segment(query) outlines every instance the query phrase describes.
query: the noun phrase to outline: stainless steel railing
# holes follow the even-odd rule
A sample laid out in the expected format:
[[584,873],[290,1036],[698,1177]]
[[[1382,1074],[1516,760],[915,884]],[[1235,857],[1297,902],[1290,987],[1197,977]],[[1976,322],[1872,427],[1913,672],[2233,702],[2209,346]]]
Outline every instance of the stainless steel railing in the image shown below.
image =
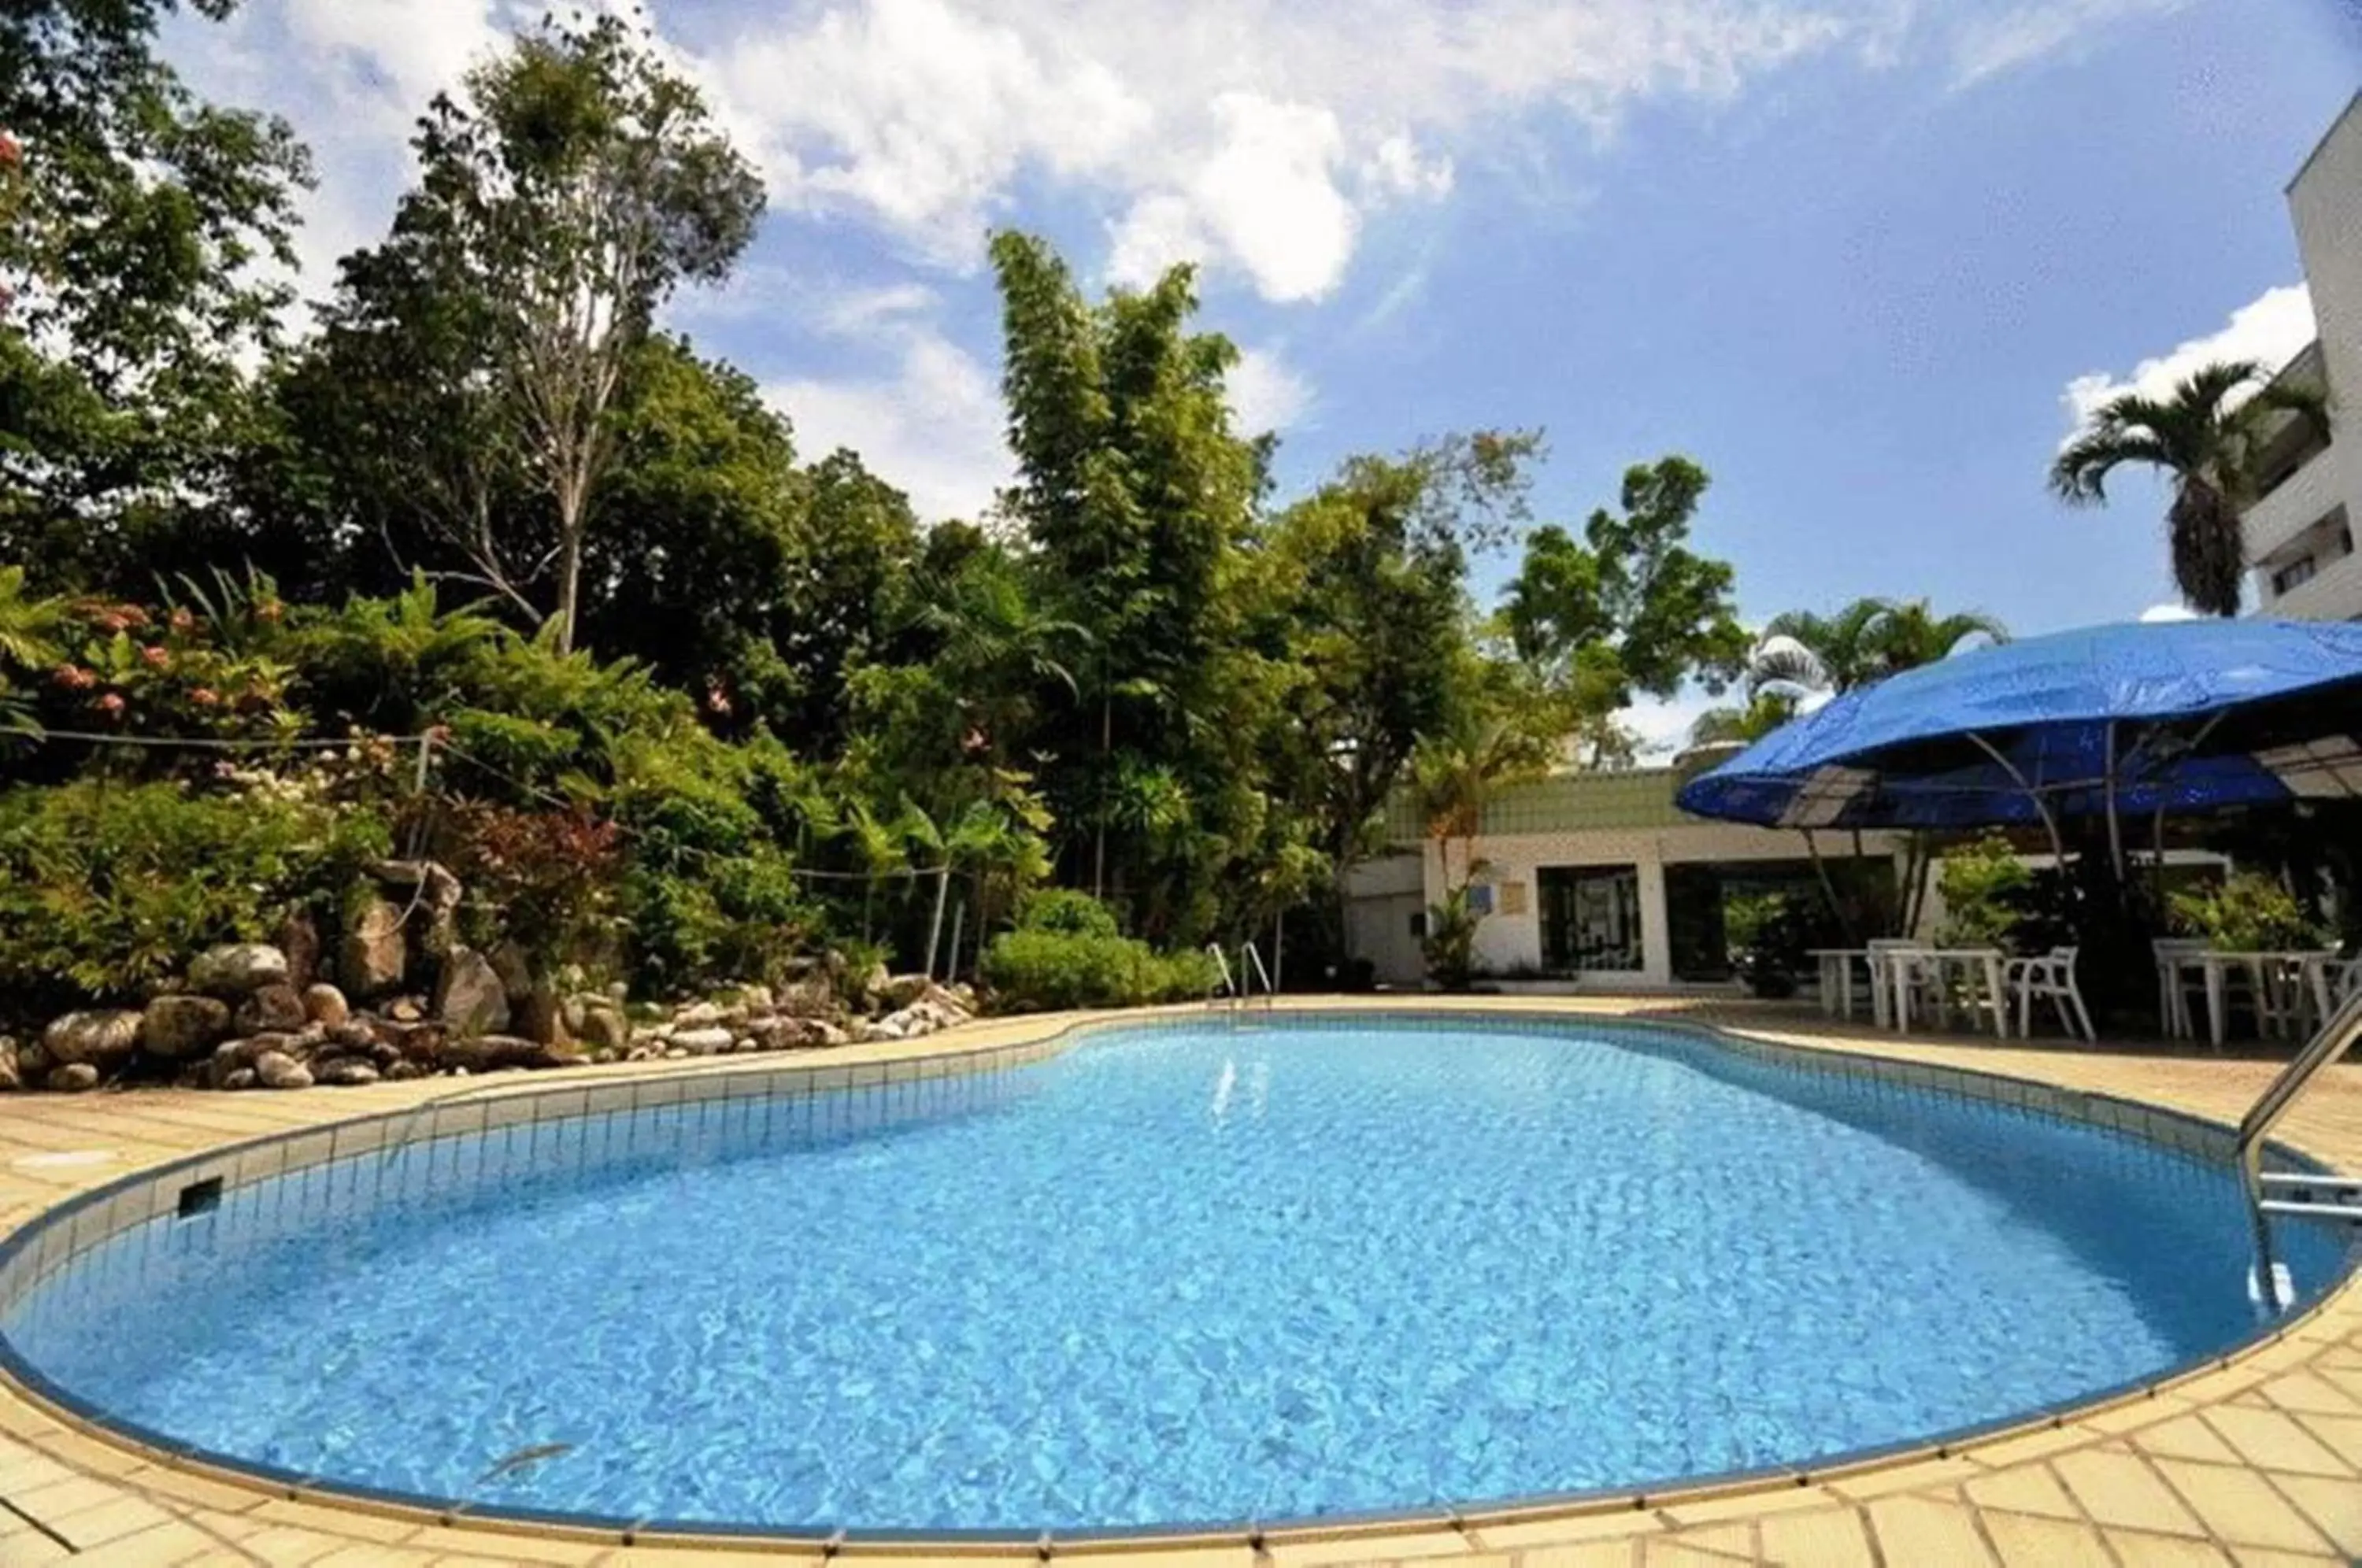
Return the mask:
[[2276,1176],[2268,1178],[2261,1166],[2265,1145],[2273,1128],[2320,1075],[2345,1056],[2362,1034],[2362,988],[2348,994],[2314,1035],[2279,1075],[2240,1121],[2234,1152],[2248,1201],[2257,1251],[2257,1281],[2263,1298],[2276,1311],[2293,1304],[2282,1297],[2271,1246],[2270,1216],[2291,1207],[2267,1196],[2269,1186],[2290,1185]]

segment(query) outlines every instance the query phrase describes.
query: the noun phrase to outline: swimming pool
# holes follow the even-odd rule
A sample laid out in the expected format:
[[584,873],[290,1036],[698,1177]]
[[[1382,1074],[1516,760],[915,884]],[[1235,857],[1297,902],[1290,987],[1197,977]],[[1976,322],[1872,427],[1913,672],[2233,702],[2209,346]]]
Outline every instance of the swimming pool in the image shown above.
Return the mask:
[[[585,1089],[498,1101],[421,1130],[396,1122],[337,1150],[166,1189],[164,1211],[119,1227],[11,1297],[0,1324],[17,1363],[81,1404],[170,1441],[342,1485],[613,1519],[789,1528],[1068,1529],[1416,1509],[1793,1464],[1986,1423],[2153,1376],[2253,1333],[2246,1213],[2226,1167],[2048,1110],[1939,1091],[1895,1071],[1827,1070],[1695,1032],[1612,1022],[1281,1017],[1235,1030],[1220,1021],[1102,1029],[1065,1053],[903,1079],[737,1075],[594,1102]],[[2318,1291],[2342,1262],[2328,1234],[2291,1228],[2281,1242],[2301,1289]]]

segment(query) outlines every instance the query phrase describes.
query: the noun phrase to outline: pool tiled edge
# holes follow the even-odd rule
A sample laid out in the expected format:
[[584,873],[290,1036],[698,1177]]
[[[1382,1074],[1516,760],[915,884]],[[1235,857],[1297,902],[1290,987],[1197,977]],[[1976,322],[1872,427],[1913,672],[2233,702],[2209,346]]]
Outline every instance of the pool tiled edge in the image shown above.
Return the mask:
[[[1543,1563],[1678,1561],[1684,1551],[1744,1561],[1873,1562],[1973,1562],[2216,1561],[2269,1550],[2332,1562],[2362,1553],[2362,1289],[2350,1278],[2309,1314],[2220,1364],[2006,1429],[1844,1461],[1813,1472],[1726,1478],[1641,1497],[1619,1494],[1426,1518],[1324,1521],[1311,1529],[1052,1541],[1054,1555],[1295,1563],[1549,1552]],[[143,1220],[188,1183],[220,1176],[226,1192],[269,1176],[396,1143],[665,1104],[750,1101],[955,1078],[1014,1066],[1068,1047],[1080,1026],[1204,1016],[1192,1009],[1106,1019],[1075,1015],[981,1023],[921,1043],[850,1048],[822,1059],[768,1056],[540,1076],[455,1088],[447,1080],[276,1097],[154,1093],[0,1102],[0,1221],[17,1228],[0,1262],[0,1293],[14,1292],[116,1229]],[[812,1537],[708,1539],[484,1518],[309,1488],[299,1476],[274,1486],[98,1429],[21,1383],[0,1393],[0,1562],[100,1559],[145,1562],[723,1562],[731,1551],[819,1558],[828,1550]],[[1885,1039],[1828,1029],[1793,1011],[1590,1001],[1392,998],[1308,1004],[1349,1025],[1366,1006],[1505,1019],[1587,1012],[1719,1025],[1749,1050],[1816,1071],[1873,1074],[1903,1086],[1998,1100],[2040,1114],[2077,1116],[2219,1156],[2229,1121],[2268,1077],[2268,1064],[2200,1062]],[[2362,1070],[2344,1069],[2290,1123],[2293,1146],[2333,1165],[2362,1165]],[[847,1537],[835,1555],[1035,1560],[1034,1543]],[[52,1212],[66,1220],[21,1246],[26,1221]],[[98,1144],[123,1157],[105,1165],[75,1162]]]

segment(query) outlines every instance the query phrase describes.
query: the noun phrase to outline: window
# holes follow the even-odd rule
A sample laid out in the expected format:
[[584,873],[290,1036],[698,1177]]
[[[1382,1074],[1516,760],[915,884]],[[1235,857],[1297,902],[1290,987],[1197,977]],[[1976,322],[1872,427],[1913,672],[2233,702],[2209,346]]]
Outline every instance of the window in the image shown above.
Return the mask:
[[1427,935],[1427,916],[1424,911],[1411,912],[1408,918],[1409,935],[1416,940],[1424,940]]
[[1644,968],[1637,868],[1628,865],[1583,867],[1542,867],[1535,877],[1542,911],[1544,963],[1560,973],[1638,971]]
[[2316,573],[2316,560],[2312,555],[2305,555],[2273,570],[2270,580],[2275,597],[2283,595],[2312,579]]
[[1491,915],[1495,911],[1495,890],[1492,886],[1485,884],[1473,884],[1467,889],[1467,905],[1472,913],[1481,916]]

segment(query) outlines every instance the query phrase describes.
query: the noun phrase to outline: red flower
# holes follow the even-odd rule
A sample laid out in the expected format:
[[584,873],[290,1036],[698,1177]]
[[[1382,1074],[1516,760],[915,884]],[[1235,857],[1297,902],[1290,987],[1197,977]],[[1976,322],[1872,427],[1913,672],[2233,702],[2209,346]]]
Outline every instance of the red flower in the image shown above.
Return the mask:
[[12,171],[21,166],[22,160],[21,146],[13,136],[4,131],[0,131],[0,171]]
[[99,698],[97,707],[111,718],[120,717],[125,710],[125,701],[119,693],[108,692]]
[[118,634],[126,630],[130,624],[127,617],[116,612],[110,612],[100,615],[95,623],[101,631],[109,635]]
[[86,690],[96,683],[96,677],[93,672],[72,664],[59,666],[52,676],[57,684],[70,690]]
[[173,631],[184,634],[193,629],[195,624],[195,618],[193,613],[184,607],[177,607],[171,613],[170,624]]
[[156,645],[143,646],[140,651],[141,659],[152,668],[162,669],[168,668],[170,663],[170,655],[163,646]]
[[192,690],[189,695],[192,701],[201,707],[210,708],[218,705],[220,699],[219,694],[210,688],[200,687]]

